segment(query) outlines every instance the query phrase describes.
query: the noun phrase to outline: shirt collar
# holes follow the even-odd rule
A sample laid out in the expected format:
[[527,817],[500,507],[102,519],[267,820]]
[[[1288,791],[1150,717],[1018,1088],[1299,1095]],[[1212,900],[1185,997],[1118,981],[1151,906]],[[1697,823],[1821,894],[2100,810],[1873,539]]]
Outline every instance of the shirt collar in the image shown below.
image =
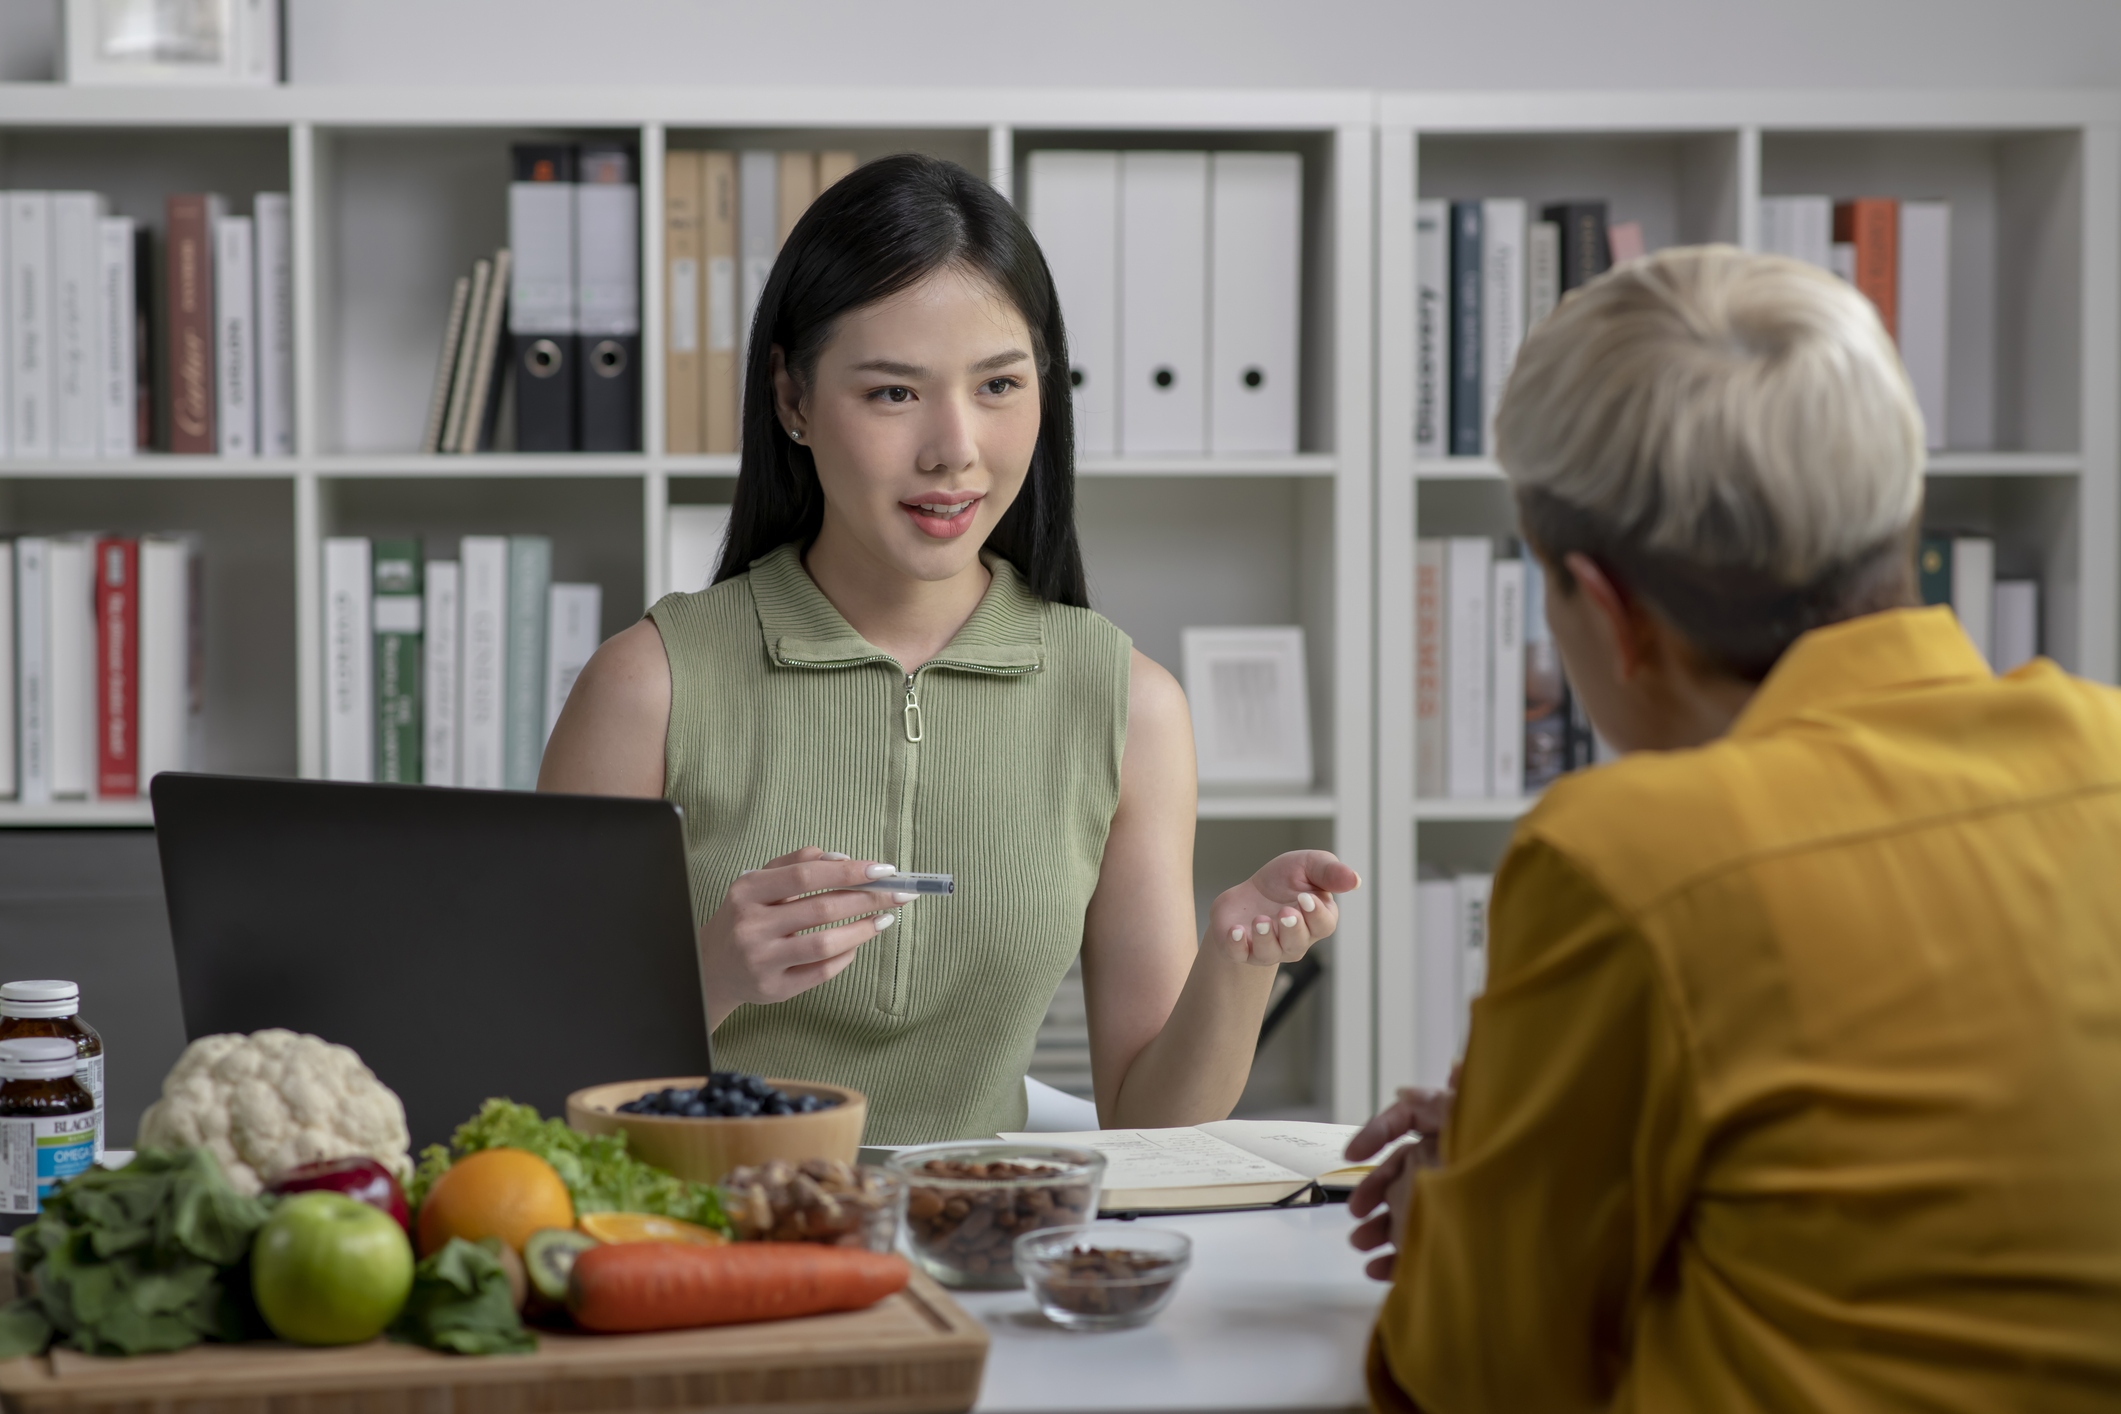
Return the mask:
[[1878,612],[1806,632],[1786,651],[1738,717],[1729,734],[1734,737],[1762,736],[1808,711],[1844,700],[1898,689],[1989,679],[1993,674],[1946,606]]
[[[896,660],[861,636],[823,594],[802,565],[799,546],[789,542],[749,566],[749,579],[762,631],[776,665],[821,669]],[[991,584],[970,617],[932,664],[978,672],[1020,673],[1043,669],[1043,602],[1025,586],[1014,566],[1002,556],[982,551],[981,560],[991,574]]]

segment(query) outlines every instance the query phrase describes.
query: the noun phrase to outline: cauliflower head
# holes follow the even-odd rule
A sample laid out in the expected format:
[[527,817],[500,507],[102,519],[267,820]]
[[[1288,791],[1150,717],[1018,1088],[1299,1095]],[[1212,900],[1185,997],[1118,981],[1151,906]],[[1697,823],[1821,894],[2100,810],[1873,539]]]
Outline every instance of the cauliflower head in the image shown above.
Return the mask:
[[189,1045],[165,1079],[161,1098],[144,1112],[138,1134],[139,1147],[202,1147],[212,1150],[233,1187],[252,1196],[286,1170],[309,1162],[361,1155],[382,1163],[403,1183],[410,1180],[409,1134],[402,1101],[376,1078],[351,1048],[285,1029],[268,1029],[250,1035],[226,1034],[203,1037]]

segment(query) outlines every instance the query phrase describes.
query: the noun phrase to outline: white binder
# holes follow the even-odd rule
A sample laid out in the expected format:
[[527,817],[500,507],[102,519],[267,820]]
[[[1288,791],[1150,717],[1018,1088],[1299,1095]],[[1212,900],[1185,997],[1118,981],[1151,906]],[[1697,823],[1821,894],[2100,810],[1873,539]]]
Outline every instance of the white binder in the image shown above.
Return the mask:
[[1217,152],[1212,158],[1211,289],[1208,412],[1210,452],[1286,456],[1297,451],[1297,398],[1301,231],[1302,157],[1292,153]]
[[1118,295],[1119,257],[1119,153],[1092,151],[1034,151],[1028,161],[1028,217],[1055,282],[1067,334],[1076,450],[1082,456],[1112,456],[1119,450],[1120,389],[1118,383],[1120,309]]
[[1897,339],[1901,358],[1925,422],[1927,448],[1940,449],[1948,445],[1950,233],[1950,204],[1941,200],[1904,200],[1900,202],[1897,305]]
[[1126,152],[1121,156],[1120,369],[1120,448],[1126,455],[1200,455],[1206,448],[1208,154],[1204,152],[1143,152]]

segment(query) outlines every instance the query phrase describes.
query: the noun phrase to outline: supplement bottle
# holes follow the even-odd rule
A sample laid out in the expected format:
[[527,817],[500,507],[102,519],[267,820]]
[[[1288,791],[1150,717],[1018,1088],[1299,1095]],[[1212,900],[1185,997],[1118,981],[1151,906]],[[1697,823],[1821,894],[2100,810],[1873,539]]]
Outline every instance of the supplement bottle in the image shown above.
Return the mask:
[[0,983],[0,1041],[31,1036],[58,1036],[74,1041],[81,1061],[81,1083],[94,1100],[96,1121],[95,1158],[102,1159],[107,1141],[105,1114],[104,1049],[100,1033],[79,1018],[80,992],[76,982],[60,980],[33,980]]
[[33,1219],[56,1188],[93,1166],[96,1119],[93,1100],[78,1079],[79,1059],[73,1041],[64,1037],[47,1036],[0,1040],[0,1230],[11,1233]]

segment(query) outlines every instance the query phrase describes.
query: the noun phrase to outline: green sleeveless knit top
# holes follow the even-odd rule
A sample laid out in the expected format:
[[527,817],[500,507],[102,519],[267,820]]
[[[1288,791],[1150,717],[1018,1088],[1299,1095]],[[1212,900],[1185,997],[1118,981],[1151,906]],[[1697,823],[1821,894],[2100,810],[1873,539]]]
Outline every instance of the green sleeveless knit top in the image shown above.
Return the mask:
[[737,1006],[713,1035],[718,1067],[847,1085],[869,1096],[866,1143],[905,1144],[988,1136],[1023,1125],[1024,1079],[1038,1027],[1079,946],[1118,798],[1127,714],[1131,640],[1095,612],[1048,603],[1030,592],[1007,560],[983,555],[993,584],[954,640],[909,679],[896,661],[858,635],[810,579],[793,544],[704,592],[668,595],[649,611],[663,641],[673,681],[664,795],[682,807],[696,922],[718,910],[735,875],[809,844],[913,871],[953,873],[957,892],[912,903],[836,977],[780,1004]]

